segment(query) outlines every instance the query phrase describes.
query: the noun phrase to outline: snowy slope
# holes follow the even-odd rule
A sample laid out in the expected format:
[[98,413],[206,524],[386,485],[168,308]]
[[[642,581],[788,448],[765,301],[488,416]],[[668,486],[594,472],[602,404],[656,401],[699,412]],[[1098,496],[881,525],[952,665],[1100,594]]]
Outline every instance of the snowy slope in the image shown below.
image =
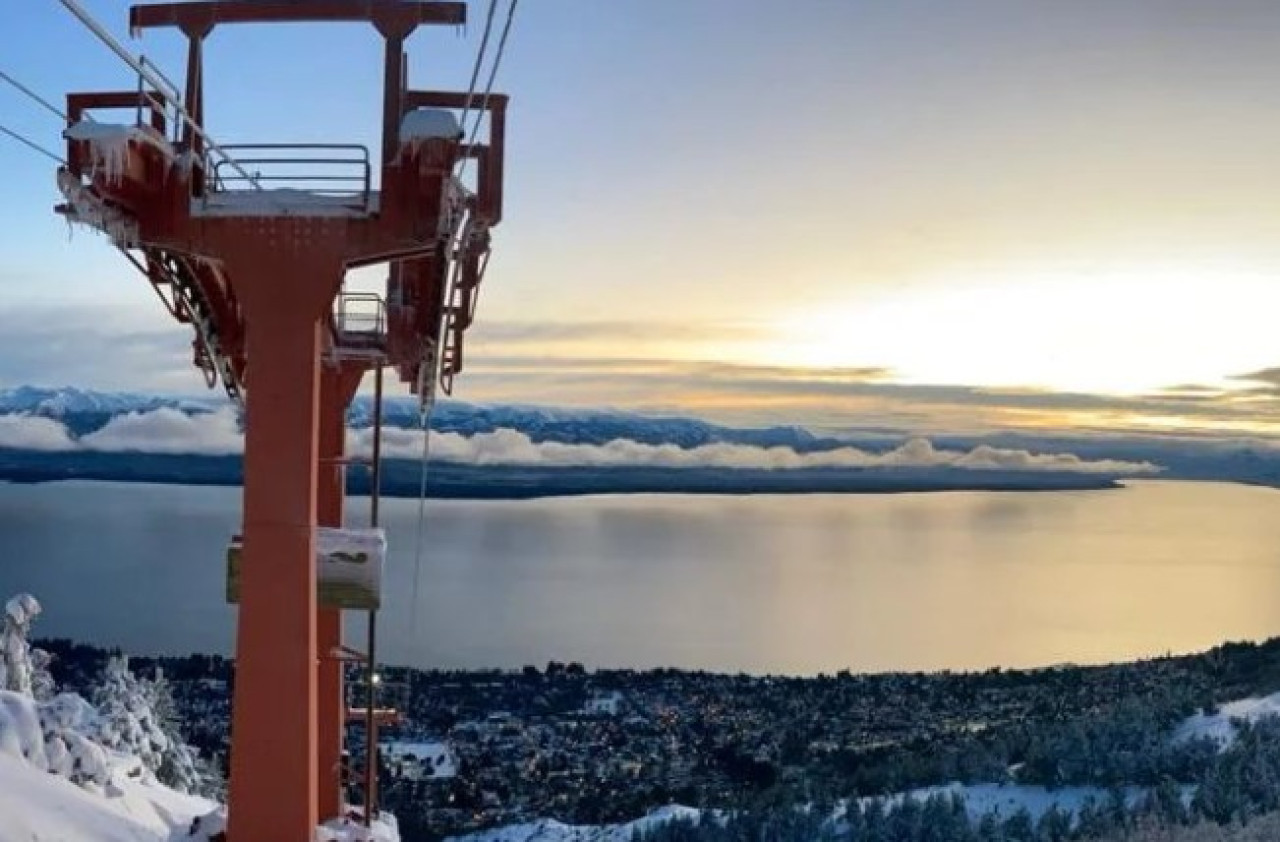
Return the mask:
[[[203,833],[189,835],[194,818],[210,816],[218,805],[205,799],[184,795],[156,783],[141,783],[117,775],[104,793],[82,787],[0,752],[0,842],[177,842],[189,838],[197,842],[225,828],[225,809],[206,819]],[[317,829],[316,842],[400,842],[395,817],[384,813],[370,831],[350,820],[331,820]]]
[[[933,796],[957,796],[963,799],[967,813],[971,819],[977,820],[989,814],[1006,817],[1025,809],[1034,822],[1055,807],[1060,811],[1075,815],[1089,802],[1104,804],[1110,796],[1106,789],[1094,786],[1064,786],[1051,789],[1042,786],[998,783],[968,784],[953,783],[945,785],[921,788],[884,799],[889,804],[900,802],[904,797],[923,802]],[[1143,787],[1130,786],[1122,789],[1128,806],[1136,805],[1147,792]],[[1183,788],[1183,799],[1188,801],[1192,794],[1190,788]]]
[[[924,801],[934,796],[957,796],[963,799],[969,817],[975,821],[988,814],[1006,818],[1024,809],[1035,822],[1053,808],[1074,816],[1089,802],[1104,804],[1110,795],[1101,787],[1075,786],[1050,789],[1038,786],[993,783],[968,785],[954,783],[945,785],[921,788],[891,796],[860,799],[860,803],[880,800],[891,807],[905,799]],[[445,842],[630,842],[636,830],[652,827],[676,819],[701,820],[702,811],[689,807],[672,806],[659,809],[635,821],[611,825],[568,825],[551,819],[506,826],[452,838]],[[1126,803],[1131,806],[1138,803],[1146,791],[1139,787],[1125,787],[1124,792]],[[1182,798],[1186,803],[1192,797],[1192,787],[1183,787]],[[839,806],[832,818],[839,819],[845,809]]]
[[179,794],[160,785],[149,785],[127,780],[115,782],[107,794],[100,794],[80,787],[60,777],[40,770],[15,758],[0,752],[0,842],[90,842],[168,842],[174,829],[184,833],[196,816],[209,812],[213,805],[206,800]]
[[398,740],[381,743],[381,748],[389,763],[403,763],[418,769],[418,776],[422,779],[439,779],[455,777],[458,773],[458,759],[448,744],[440,741],[409,741]]
[[590,825],[569,825],[553,820],[544,820],[492,829],[458,837],[449,837],[446,842],[539,842],[631,842],[636,832],[677,819],[700,820],[701,811],[672,804],[654,811],[638,820],[622,824],[594,826]]
[[1223,704],[1216,713],[1208,715],[1198,713],[1185,720],[1175,731],[1173,741],[1180,742],[1200,738],[1210,738],[1223,747],[1229,746],[1235,737],[1236,727],[1233,723],[1239,719],[1252,723],[1263,717],[1280,716],[1280,692],[1265,697],[1245,699]]

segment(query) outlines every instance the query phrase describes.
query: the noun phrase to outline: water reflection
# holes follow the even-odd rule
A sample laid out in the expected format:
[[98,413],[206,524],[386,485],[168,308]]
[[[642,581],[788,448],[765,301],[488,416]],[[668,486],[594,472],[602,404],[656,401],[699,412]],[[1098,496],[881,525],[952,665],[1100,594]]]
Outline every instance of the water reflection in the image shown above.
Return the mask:
[[[385,501],[383,510],[393,548],[383,640],[390,659],[427,666],[515,666],[555,659],[616,666],[666,665],[761,672],[959,668],[1102,661],[1208,647],[1225,639],[1260,638],[1280,632],[1280,496],[1273,490],[1219,484],[1143,482],[1120,492],[742,497],[621,496],[521,502],[429,502],[418,611],[410,610],[417,501]],[[0,486],[0,593],[31,589],[48,604],[42,632],[97,640],[137,651],[228,651],[233,611],[223,604],[222,546],[239,521],[238,490],[68,483],[42,486]],[[363,521],[366,505],[353,500],[350,516]]]

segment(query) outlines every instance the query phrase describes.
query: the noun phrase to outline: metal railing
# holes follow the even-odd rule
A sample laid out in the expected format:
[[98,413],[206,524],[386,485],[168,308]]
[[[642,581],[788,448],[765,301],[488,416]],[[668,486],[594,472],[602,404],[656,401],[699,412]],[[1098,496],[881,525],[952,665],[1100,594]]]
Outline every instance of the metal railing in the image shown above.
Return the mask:
[[[78,0],[60,0],[60,2],[113,52],[138,75],[140,92],[144,81],[158,93],[165,109],[172,109],[172,126],[187,125],[191,131],[202,139],[208,154],[216,156],[233,168],[239,170],[238,164],[227,155],[221,146],[212,139],[181,103],[176,87],[167,78],[159,75],[154,64],[149,64],[135,56],[127,50],[85,10]],[[241,175],[247,174],[240,170]]]
[[158,99],[160,107],[172,129],[172,137],[168,139],[175,148],[179,145],[183,123],[174,105],[181,102],[182,96],[175,84],[153,63],[148,61],[144,54],[138,57],[140,67],[144,70],[149,69],[165,87],[158,87],[148,82],[142,71],[137,74],[137,87],[138,103],[135,115],[135,124],[140,127],[144,125],[144,111],[148,93],[154,99]]
[[386,308],[383,299],[377,293],[349,292],[341,292],[335,302],[334,318],[336,330],[340,339],[381,340],[386,334],[387,327]]
[[232,154],[234,165],[224,159],[208,161],[206,172],[206,194],[240,190],[271,189],[295,189],[368,210],[372,193],[372,166],[368,149],[360,144],[305,144],[272,143],[268,144],[228,144],[221,148]]

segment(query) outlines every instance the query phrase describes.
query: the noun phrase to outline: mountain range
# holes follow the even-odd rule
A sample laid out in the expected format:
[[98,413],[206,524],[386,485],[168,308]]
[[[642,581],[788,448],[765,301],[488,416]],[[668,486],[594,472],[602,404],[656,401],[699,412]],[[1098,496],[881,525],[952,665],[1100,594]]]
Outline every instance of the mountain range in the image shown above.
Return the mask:
[[[963,470],[952,466],[820,466],[791,471],[657,465],[506,465],[476,463],[432,468],[432,492],[452,496],[516,496],[603,491],[868,491],[973,488],[1071,488],[1112,486],[1117,475],[1101,472],[1085,475],[1056,471]],[[734,427],[685,416],[658,416],[626,411],[440,401],[431,418],[432,431],[469,437],[514,431],[534,444],[675,446],[683,451],[719,444],[816,455],[852,447],[883,454],[919,433],[904,431],[897,436],[883,430],[845,431],[838,436],[818,434],[801,426]],[[1144,463],[1159,467],[1162,478],[1233,481],[1280,487],[1280,449],[1272,441],[1185,435],[1079,433],[1070,431],[995,431],[983,434],[929,433],[934,448],[959,452],[990,447],[1018,453],[1060,453],[1086,460]],[[0,448],[0,479],[33,481],[72,477],[231,484],[240,482],[239,456],[88,452],[50,453]],[[192,417],[227,409],[225,399],[22,386],[0,390],[0,416],[34,416],[56,420],[76,439],[97,432],[121,416],[170,409]],[[420,424],[416,399],[395,396],[384,401],[384,424],[414,430]],[[417,472],[409,461],[388,469],[389,493],[417,494]],[[349,411],[348,424],[356,429],[372,422],[373,398],[360,394]],[[353,472],[352,489],[361,488],[360,472]]]
[[[659,417],[613,410],[573,409],[506,404],[483,405],[448,400],[436,402],[431,421],[432,430],[469,436],[504,429],[518,430],[535,442],[548,441],[600,445],[620,438],[645,444],[673,444],[685,449],[719,442],[761,447],[788,447],[800,452],[828,450],[845,444],[837,439],[821,438],[798,425],[756,429],[721,426],[691,417]],[[107,393],[70,387],[53,388],[21,386],[0,391],[0,414],[27,414],[59,420],[76,437],[97,431],[118,415],[169,408],[189,413],[211,412],[228,405],[222,397],[183,397],[128,393]],[[418,401],[408,397],[384,398],[383,424],[403,428],[417,428],[420,423]],[[348,424],[358,429],[372,425],[373,399],[368,395],[357,395],[348,413]]]

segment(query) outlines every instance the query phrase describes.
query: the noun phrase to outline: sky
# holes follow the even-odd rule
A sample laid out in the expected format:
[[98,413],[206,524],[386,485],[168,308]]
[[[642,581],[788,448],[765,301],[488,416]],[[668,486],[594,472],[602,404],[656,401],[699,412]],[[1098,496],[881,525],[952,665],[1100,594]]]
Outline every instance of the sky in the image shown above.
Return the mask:
[[[1280,53],[1280,5],[1264,0],[814,0],[791,4],[753,0],[649,1],[523,0],[497,85],[510,95],[506,204],[457,396],[466,400],[637,408],[748,422],[790,422],[828,429],[886,427],[932,432],[1003,428],[1165,431],[1226,436],[1280,436],[1280,340],[1271,325],[1280,306]],[[0,136],[0,382],[195,393],[204,384],[189,363],[186,329],[170,323],[141,277],[97,235],[69,231],[50,209],[58,200],[52,162]],[[381,42],[364,26],[220,28],[208,43],[208,129],[220,142],[311,141],[377,143]],[[55,102],[70,91],[134,87],[132,74],[57,3],[10,3],[0,8],[0,68]],[[421,29],[410,44],[411,85],[465,89],[487,4],[473,1],[466,31]],[[127,3],[89,0],[83,4],[122,41],[180,78],[183,43],[169,31],[126,41]],[[0,124],[58,150],[60,121],[0,84]]]

